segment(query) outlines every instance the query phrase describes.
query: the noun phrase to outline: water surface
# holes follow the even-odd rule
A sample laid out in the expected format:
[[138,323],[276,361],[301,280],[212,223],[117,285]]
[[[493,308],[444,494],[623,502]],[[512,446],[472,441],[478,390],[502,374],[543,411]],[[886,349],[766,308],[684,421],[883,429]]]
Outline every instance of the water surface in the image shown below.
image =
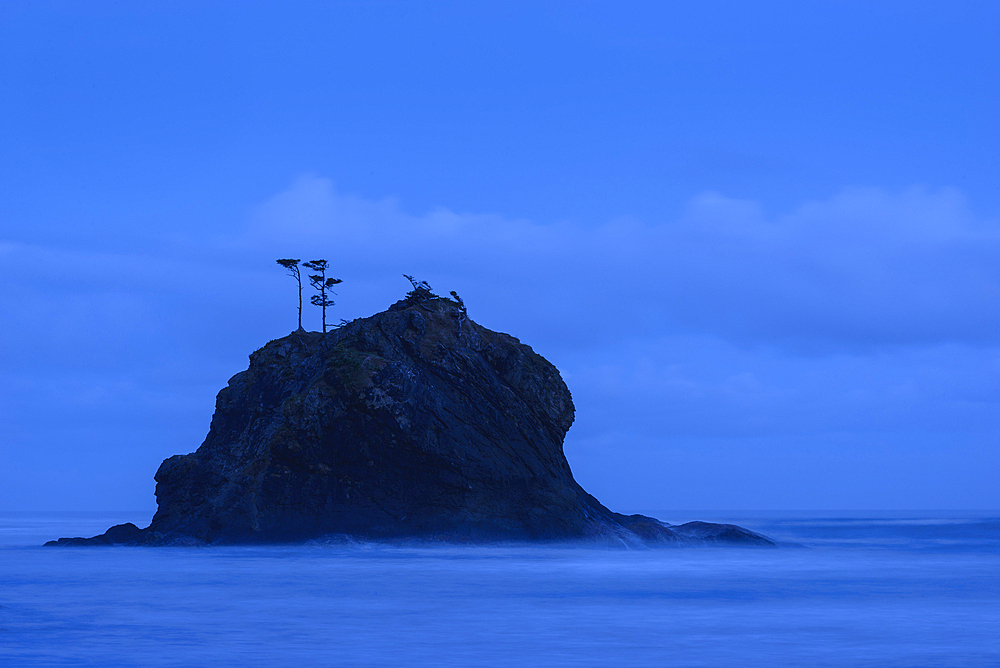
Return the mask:
[[931,513],[827,515],[789,514],[725,519],[806,548],[764,549],[693,548],[643,550],[585,546],[397,546],[341,542],[305,546],[194,548],[42,548],[40,542],[62,535],[93,535],[120,521],[148,524],[148,513],[74,514],[0,514],[0,665],[9,666],[380,666],[907,666],[1000,666],[1000,519],[990,514]]

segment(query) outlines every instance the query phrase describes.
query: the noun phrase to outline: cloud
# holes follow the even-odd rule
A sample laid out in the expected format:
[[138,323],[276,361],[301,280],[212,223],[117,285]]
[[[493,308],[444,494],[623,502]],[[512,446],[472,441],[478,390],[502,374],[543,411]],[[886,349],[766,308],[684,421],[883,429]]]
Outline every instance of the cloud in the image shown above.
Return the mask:
[[418,215],[405,212],[395,200],[370,201],[337,192],[330,180],[305,177],[258,208],[245,243],[270,249],[328,249],[341,273],[369,282],[398,281],[396,273],[413,273],[474,296],[470,303],[489,304],[490,317],[521,313],[528,319],[588,332],[566,338],[586,342],[624,332],[695,332],[753,344],[866,347],[893,344],[957,342],[994,345],[1000,342],[1000,262],[1000,224],[975,217],[957,191],[849,189],[828,200],[808,203],[789,213],[768,216],[757,203],[705,192],[693,199],[680,219],[652,224],[622,218],[594,228],[564,223],[546,225],[494,215],[455,213],[442,208]]

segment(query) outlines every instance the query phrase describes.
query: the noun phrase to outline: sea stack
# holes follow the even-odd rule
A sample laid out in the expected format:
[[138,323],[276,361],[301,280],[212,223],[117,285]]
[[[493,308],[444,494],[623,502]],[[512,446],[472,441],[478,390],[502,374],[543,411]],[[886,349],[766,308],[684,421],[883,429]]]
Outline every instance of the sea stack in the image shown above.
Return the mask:
[[418,539],[484,542],[586,539],[641,544],[714,542],[774,545],[769,539],[739,527],[698,522],[674,526],[640,515],[625,516],[608,510],[575,481],[561,446],[575,414],[571,395],[556,367],[512,336],[486,329],[468,319],[462,304],[446,298],[409,298],[372,317],[359,319],[326,333],[297,331],[252,353],[248,369],[234,376],[218,395],[208,437],[195,453],[165,459],[155,476],[158,508],[148,529],[122,524],[97,537],[61,539],[51,544],[221,544],[301,541],[339,535],[378,540]]

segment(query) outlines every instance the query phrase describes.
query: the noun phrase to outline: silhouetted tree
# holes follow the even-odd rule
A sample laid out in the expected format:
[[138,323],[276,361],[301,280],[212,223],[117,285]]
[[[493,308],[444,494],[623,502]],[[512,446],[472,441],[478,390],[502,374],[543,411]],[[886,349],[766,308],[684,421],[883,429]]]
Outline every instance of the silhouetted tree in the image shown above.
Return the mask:
[[439,297],[432,292],[431,287],[426,281],[419,281],[412,276],[404,274],[404,277],[409,280],[413,288],[405,297],[408,302],[417,304]]
[[301,276],[299,266],[300,259],[279,259],[275,261],[288,270],[289,275],[297,280],[298,288],[298,330],[302,330],[302,287]]
[[455,315],[457,320],[457,332],[459,336],[461,336],[462,328],[462,323],[467,320],[467,310],[463,300],[456,291],[451,291],[450,293],[453,299],[458,304],[458,309]]
[[339,284],[343,280],[335,278],[327,278],[325,274],[328,267],[328,262],[322,259],[305,262],[302,266],[313,270],[319,272],[319,274],[309,276],[312,287],[316,289],[320,294],[311,296],[311,303],[321,307],[322,311],[322,331],[326,333],[326,307],[335,305],[334,301],[328,299],[327,294],[336,294],[331,290],[332,286]]

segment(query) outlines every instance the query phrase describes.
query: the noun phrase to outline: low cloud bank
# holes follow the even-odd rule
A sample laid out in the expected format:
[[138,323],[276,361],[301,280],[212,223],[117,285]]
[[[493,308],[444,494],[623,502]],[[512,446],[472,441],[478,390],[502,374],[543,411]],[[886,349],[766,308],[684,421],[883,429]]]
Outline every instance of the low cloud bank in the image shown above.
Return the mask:
[[754,203],[707,192],[693,199],[681,219],[653,225],[621,219],[593,229],[566,223],[543,225],[491,215],[460,214],[441,209],[422,215],[405,214],[393,199],[375,202],[337,193],[329,180],[307,176],[257,209],[254,226],[245,241],[248,245],[324,251],[345,274],[371,281],[394,281],[403,269],[472,293],[491,310],[562,321],[576,314],[591,343],[626,330],[643,335],[652,331],[695,332],[753,344],[861,348],[898,344],[965,343],[984,346],[1000,344],[1000,262],[1000,224],[976,218],[957,191],[912,189],[898,194],[876,189],[849,189],[829,200],[805,204],[791,213],[769,217]]

